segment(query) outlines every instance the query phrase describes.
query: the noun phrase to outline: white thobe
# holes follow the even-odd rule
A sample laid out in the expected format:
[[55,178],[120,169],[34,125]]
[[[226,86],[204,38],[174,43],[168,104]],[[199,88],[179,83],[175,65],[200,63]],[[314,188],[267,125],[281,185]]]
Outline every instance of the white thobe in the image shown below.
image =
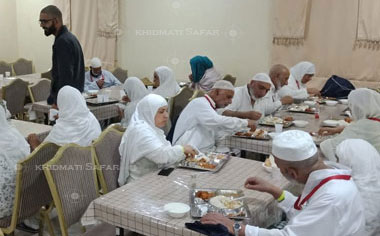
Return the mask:
[[[247,127],[248,123],[248,120],[219,115],[214,109],[216,104],[206,94],[205,97],[196,98],[187,105],[180,115],[177,121],[173,137],[173,144],[177,144],[184,145],[188,144],[198,148],[201,152],[214,151],[216,140],[221,139],[223,135],[233,134],[234,132],[239,131]],[[210,99],[210,102],[206,99]]]
[[104,79],[104,83],[102,88],[105,88],[118,85],[121,85],[121,83],[112,73],[108,71],[103,69],[102,72],[102,74],[97,77],[93,77],[90,72],[91,71],[87,71],[85,74],[85,80],[84,91],[93,90],[98,90],[100,89],[97,83],[98,80],[103,79]]
[[[302,210],[295,210],[294,204],[297,198],[289,192],[285,192],[285,199],[279,203],[279,207],[287,214],[289,221],[285,228],[281,230],[275,229],[265,229],[247,225],[245,231],[245,235],[250,236],[330,236],[365,236],[365,219],[362,201],[356,186],[352,179],[348,180],[331,180],[325,184],[315,192],[306,204],[304,204]],[[310,174],[301,196],[302,199],[311,192],[313,188],[321,182],[325,178],[336,175],[350,175],[351,171],[347,169],[326,169],[314,171]]]
[[269,90],[268,92],[265,96],[261,98],[256,100],[254,104],[252,105],[251,101],[251,97],[248,91],[248,89],[247,85],[235,88],[235,91],[234,96],[232,100],[232,103],[225,108],[223,109],[218,109],[218,113],[220,114],[227,110],[243,112],[250,111],[255,111],[259,112],[264,116],[272,113],[278,109],[281,105],[281,101],[279,106],[278,107],[278,102],[274,102],[273,99],[272,94]]
[[279,89],[278,94],[281,98],[285,96],[290,96],[294,99],[305,99],[309,97],[309,94],[308,94],[306,85],[301,82],[298,82],[298,85],[296,80],[291,74],[288,81],[288,85],[286,85],[280,88],[280,91]]

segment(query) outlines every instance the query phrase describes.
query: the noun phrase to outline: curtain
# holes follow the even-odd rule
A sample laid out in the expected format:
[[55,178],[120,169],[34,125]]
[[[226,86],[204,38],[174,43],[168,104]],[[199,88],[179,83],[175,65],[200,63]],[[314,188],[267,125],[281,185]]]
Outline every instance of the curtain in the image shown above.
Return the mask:
[[54,0],[54,5],[58,7],[61,11],[62,13],[63,23],[70,31],[71,29],[71,0]]
[[110,38],[110,37],[114,38],[117,36],[118,28],[118,0],[97,0],[98,23],[98,35],[102,37],[105,37]]
[[379,25],[380,19],[380,0],[359,0],[358,13],[357,36],[357,40],[358,46],[363,46],[365,45],[371,47],[375,47],[380,46],[380,29]]
[[282,45],[299,44],[303,42],[305,35],[305,31],[307,19],[308,5],[309,0],[275,0],[274,5],[273,38],[273,43],[276,44]]

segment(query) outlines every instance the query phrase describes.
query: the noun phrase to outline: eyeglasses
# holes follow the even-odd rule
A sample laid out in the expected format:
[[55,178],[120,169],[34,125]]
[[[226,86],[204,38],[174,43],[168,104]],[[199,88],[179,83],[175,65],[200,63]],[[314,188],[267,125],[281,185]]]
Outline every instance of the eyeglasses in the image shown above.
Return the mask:
[[53,18],[49,19],[41,19],[40,18],[39,23],[44,25],[50,21],[55,19],[57,18]]

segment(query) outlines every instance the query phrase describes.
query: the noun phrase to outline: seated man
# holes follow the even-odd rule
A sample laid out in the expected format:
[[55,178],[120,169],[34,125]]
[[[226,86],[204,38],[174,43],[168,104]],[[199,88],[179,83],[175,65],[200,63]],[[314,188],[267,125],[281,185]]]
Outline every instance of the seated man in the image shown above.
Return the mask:
[[307,88],[306,85],[311,80],[315,73],[315,65],[306,61],[304,61],[297,64],[290,69],[290,77],[287,85],[282,87],[278,92],[280,97],[289,96],[293,97],[293,99],[305,99],[309,97],[309,95],[320,95],[320,91],[315,88]]
[[233,98],[232,103],[223,110],[218,111],[223,114],[221,115],[236,117],[244,119],[249,119],[256,120],[260,119],[263,115],[272,113],[276,110],[275,105],[271,97],[266,96],[272,85],[271,80],[267,74],[263,73],[257,73],[251,80],[248,84],[240,87],[235,88],[235,94]]
[[359,236],[366,235],[365,230],[365,220],[362,200],[355,184],[351,177],[351,171],[345,167],[334,163],[324,163],[318,155],[317,149],[310,135],[303,131],[295,130],[291,130],[282,133],[274,138],[272,146],[272,152],[275,157],[275,161],[281,172],[287,179],[300,183],[305,184],[302,194],[298,198],[290,193],[279,188],[264,180],[257,177],[248,178],[245,183],[245,188],[269,193],[279,202],[279,206],[285,211],[289,220],[288,224],[281,230],[277,229],[266,229],[248,225],[241,225],[219,214],[214,213],[208,214],[201,219],[201,222],[205,224],[222,224],[227,227],[230,233],[235,233],[235,235],[264,236],[286,236],[318,236],[322,235],[335,236]]
[[234,94],[234,86],[228,81],[221,80],[216,82],[212,89],[204,97],[200,97],[193,100],[184,108],[177,121],[174,132],[172,145],[183,145],[188,144],[199,149],[202,152],[212,151],[215,150],[215,144],[218,139],[222,138],[222,135],[232,134],[245,128],[248,127],[254,130],[255,128],[255,121],[219,115],[216,111],[217,108],[222,108],[230,104]]
[[274,108],[277,110],[278,109],[283,105],[293,104],[293,98],[290,96],[285,96],[281,98],[280,97],[278,93],[278,92],[282,87],[287,85],[290,74],[289,70],[286,66],[279,64],[275,64],[277,65],[272,66],[269,73],[269,76],[271,80],[273,85],[272,86],[270,92],[268,92],[272,98],[274,104]]
[[90,70],[85,73],[85,82],[84,91],[93,90],[98,90],[100,89],[118,85],[121,85],[120,81],[110,72],[101,68],[102,64],[100,59],[95,57],[91,59],[91,61]]

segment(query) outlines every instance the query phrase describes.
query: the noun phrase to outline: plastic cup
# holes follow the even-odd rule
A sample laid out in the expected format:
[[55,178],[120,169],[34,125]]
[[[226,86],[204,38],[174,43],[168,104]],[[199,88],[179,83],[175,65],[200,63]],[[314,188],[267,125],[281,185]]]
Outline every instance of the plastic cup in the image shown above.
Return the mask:
[[56,109],[50,109],[49,112],[49,120],[51,121],[55,121],[55,116],[58,115],[58,110]]
[[98,94],[97,97],[97,101],[98,103],[102,103],[104,100],[104,95]]
[[148,86],[147,89],[148,87],[148,91],[152,92],[153,90],[153,86]]
[[281,133],[283,129],[283,124],[276,123],[275,126],[275,132],[277,133]]

